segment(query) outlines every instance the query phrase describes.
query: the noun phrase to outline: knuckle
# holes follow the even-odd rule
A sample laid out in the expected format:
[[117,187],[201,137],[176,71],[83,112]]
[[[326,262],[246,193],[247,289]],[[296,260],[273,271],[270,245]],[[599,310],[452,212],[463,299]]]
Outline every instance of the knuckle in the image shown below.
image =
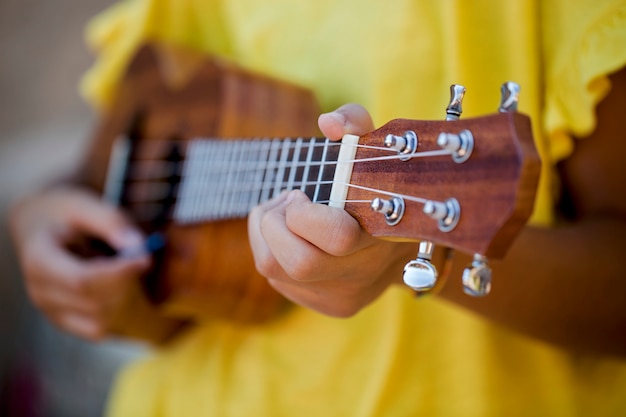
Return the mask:
[[359,244],[361,235],[360,229],[353,227],[349,220],[342,216],[333,219],[335,220],[330,224],[326,250],[330,254],[336,256],[343,256],[352,253]]
[[270,255],[261,255],[259,256],[255,256],[255,267],[257,271],[263,276],[267,278],[272,278],[276,277],[278,269],[279,268],[278,263],[274,257]]
[[318,269],[319,261],[313,256],[307,256],[303,257],[293,257],[300,260],[296,262],[293,262],[285,268],[286,271],[290,278],[296,281],[301,282],[305,282],[313,280],[319,278]]
[[261,232],[265,235],[269,231],[273,230],[278,221],[280,221],[279,213],[275,210],[270,210],[259,214],[260,216],[260,228]]

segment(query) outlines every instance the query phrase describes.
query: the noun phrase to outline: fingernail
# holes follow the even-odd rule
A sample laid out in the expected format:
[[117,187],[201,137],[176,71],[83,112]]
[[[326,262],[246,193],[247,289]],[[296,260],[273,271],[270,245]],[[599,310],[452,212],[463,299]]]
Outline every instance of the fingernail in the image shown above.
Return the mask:
[[346,124],[346,120],[345,116],[342,113],[335,111],[327,113],[326,112],[327,115],[337,121],[340,125],[344,126]]
[[128,247],[139,246],[143,245],[144,238],[142,234],[138,231],[134,229],[126,229],[121,233],[120,238],[120,244],[124,247]]
[[115,241],[111,243],[120,251],[127,249],[139,247],[143,246],[144,237],[139,231],[132,229],[127,229],[122,231],[115,237]]
[[290,204],[294,199],[296,197],[296,193],[298,193],[294,190],[291,190],[286,196],[285,202],[286,204]]

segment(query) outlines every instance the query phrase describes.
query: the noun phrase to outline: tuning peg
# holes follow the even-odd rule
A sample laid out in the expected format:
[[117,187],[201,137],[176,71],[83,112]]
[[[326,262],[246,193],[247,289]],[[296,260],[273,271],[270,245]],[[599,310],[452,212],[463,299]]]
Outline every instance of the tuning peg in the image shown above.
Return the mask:
[[474,147],[474,139],[470,130],[463,130],[458,134],[448,133],[444,132],[440,133],[437,140],[437,144],[443,149],[449,150],[452,154],[452,159],[457,163],[465,162],[470,156]]
[[438,273],[436,268],[431,262],[432,256],[434,249],[434,244],[429,241],[421,241],[419,244],[417,258],[407,263],[404,268],[403,277],[404,283],[419,294],[423,294],[432,290],[437,284]]
[[450,100],[448,105],[446,109],[446,120],[449,121],[458,120],[462,112],[462,102],[466,90],[464,86],[456,84],[452,84],[450,87]]
[[416,133],[412,131],[407,131],[401,136],[389,134],[385,137],[384,143],[385,147],[397,150],[400,155],[400,159],[405,161],[410,159],[412,154],[417,150],[418,144],[418,139]]
[[405,209],[405,205],[404,201],[401,197],[395,196],[388,200],[379,198],[374,198],[371,202],[370,206],[373,211],[383,214],[388,225],[393,226],[399,223],[402,218]]
[[460,216],[460,205],[454,197],[442,202],[430,200],[426,201],[423,208],[423,212],[430,217],[438,221],[439,229],[444,232],[448,232],[454,229],[458,223]]
[[520,91],[520,87],[517,83],[508,81],[502,84],[501,89],[501,99],[499,108],[499,112],[516,112],[518,108],[518,104]]
[[480,297],[489,294],[491,287],[491,283],[492,271],[488,264],[488,259],[484,256],[479,254],[475,254],[473,260],[464,270],[462,276],[462,280],[464,291],[468,295]]

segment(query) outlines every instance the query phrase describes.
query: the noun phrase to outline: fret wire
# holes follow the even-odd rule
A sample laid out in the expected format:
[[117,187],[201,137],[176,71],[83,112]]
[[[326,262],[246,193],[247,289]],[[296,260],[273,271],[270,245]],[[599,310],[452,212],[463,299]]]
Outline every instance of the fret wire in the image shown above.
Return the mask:
[[269,200],[272,185],[276,176],[274,166],[270,166],[270,161],[275,161],[279,151],[280,145],[280,140],[274,139],[271,144],[271,146],[266,168],[265,169],[265,174],[263,183],[263,187],[259,203]]
[[[248,146],[241,146],[237,163],[237,171],[235,175],[234,183],[237,184],[245,180],[245,177],[249,171],[241,169],[243,164],[245,167],[246,160],[246,153],[249,148]],[[230,212],[237,214],[241,205],[242,193],[241,191],[236,190],[233,193],[231,187],[231,203]]]
[[321,162],[318,174],[318,184],[316,185],[314,195],[312,201],[315,202],[317,201],[319,195],[320,187],[319,183],[321,182],[325,165],[326,155],[327,155],[329,139],[326,139],[324,143],[323,154],[322,152]]
[[236,161],[238,149],[238,143],[241,143],[237,141],[230,144],[226,144],[224,145],[228,150],[229,157],[228,162],[229,168],[223,181],[223,195],[218,209],[216,214],[220,218],[228,213],[230,209],[230,201],[232,194],[231,184],[233,181],[233,174],[235,170]]
[[315,146],[316,142],[313,138],[309,143],[304,170],[302,177],[302,184],[300,188],[300,190],[304,192],[306,188],[305,183],[308,179],[313,153]]
[[[250,146],[248,150],[246,160],[245,167],[251,167],[254,161],[259,159],[258,154],[260,146],[260,142],[256,142]],[[246,193],[242,192],[241,195],[239,211],[243,212],[247,212],[250,205],[250,201],[252,198],[252,193],[248,192]],[[244,181],[248,183],[255,183],[256,177],[256,169],[249,169],[244,177]]]
[[[251,166],[252,161],[259,159],[257,154],[258,154],[260,147],[260,142],[257,142],[252,146],[248,149],[245,167]],[[252,196],[251,192],[241,192],[240,206],[239,210],[243,213],[247,213],[249,209]],[[256,176],[256,171],[252,170],[248,170],[246,176],[245,174],[244,181],[247,183],[254,183]]]
[[[237,206],[237,212],[247,212],[247,208],[249,207],[249,200],[251,196],[251,193],[246,193],[242,191],[239,194],[239,198]],[[253,158],[253,153],[257,150],[258,146],[258,142],[253,142],[250,147],[246,147],[242,164],[247,167],[250,163]],[[245,183],[250,183],[254,176],[254,170],[246,170],[244,175],[242,179]]]
[[[193,196],[193,210],[191,218],[194,220],[201,218],[202,214],[200,201],[203,195],[207,193],[206,189],[213,186],[210,176],[205,173],[211,169],[212,155],[215,155],[215,144],[204,143],[206,144],[198,143],[199,152],[193,158],[198,160],[196,161],[197,171],[191,171],[192,173],[197,172],[197,175],[201,175],[205,178],[199,178],[198,190],[197,195]],[[212,201],[207,201],[209,206],[215,202]],[[215,189],[212,194],[217,194]]]
[[294,147],[290,169],[289,176],[286,189],[287,187],[288,191],[293,189],[293,184],[295,180],[298,165],[300,161],[300,152],[302,144],[302,138],[296,138],[296,146]]
[[[209,173],[204,175],[211,179],[216,177],[215,185],[215,189],[213,194],[213,198],[208,199],[210,203],[208,206],[209,212],[215,214],[219,209],[223,195],[223,190],[225,171],[221,170],[215,171],[216,165],[211,165]],[[229,150],[225,142],[215,143],[215,148],[211,156],[221,155],[219,162],[221,163],[229,160],[228,150]]]
[[236,141],[235,146],[224,144],[228,149],[228,164],[232,167],[228,171],[223,181],[223,191],[221,201],[218,209],[217,214],[220,218],[228,212],[228,208],[229,198],[231,194],[230,190],[230,184],[232,183],[232,179],[234,167],[235,164],[233,162],[235,158],[236,148],[236,144],[241,142]]
[[286,168],[287,166],[287,161],[289,154],[289,150],[291,139],[285,139],[283,145],[281,149],[281,156],[277,171],[276,180],[274,187],[273,193],[273,197],[278,195],[281,191],[281,186],[283,182]]
[[219,161],[228,160],[227,147],[226,142],[219,142],[221,143],[216,143],[211,147],[212,151],[210,154],[210,159],[211,163],[208,172],[209,170],[208,178],[216,178],[216,186],[213,188],[212,193],[205,193],[204,196],[213,194],[213,197],[208,200],[207,210],[211,213],[216,213],[220,206],[223,193],[223,176],[225,175],[223,171],[214,172],[215,164],[212,163],[217,159],[219,154]]
[[230,144],[223,144],[228,149],[229,157],[228,163],[229,169],[224,177],[223,182],[223,193],[219,207],[218,207],[216,215],[221,218],[228,213],[230,208],[229,205],[232,194],[231,184],[233,180],[233,176],[235,169],[236,162],[237,144],[238,142],[234,142]]
[[265,140],[260,143],[260,150],[258,154],[257,161],[258,159],[257,167],[254,183],[258,185],[258,192],[255,192],[255,196],[251,196],[248,206],[248,211],[252,209],[255,206],[260,203],[261,199],[261,195],[263,190],[263,182],[266,171],[265,166],[269,157],[271,145],[271,141]]
[[[211,170],[212,154],[213,156],[216,152],[215,148],[217,144],[211,144],[207,143],[203,144],[198,143],[197,147],[199,148],[197,153],[192,155],[192,161],[197,168],[193,171],[189,171],[193,174],[200,175],[205,178],[198,178],[197,195],[193,196],[193,210],[191,218],[195,220],[199,218],[202,214],[200,210],[201,206],[200,203],[202,196],[207,193],[206,188],[214,186],[213,182],[207,172]],[[207,201],[208,206],[214,204],[214,201]],[[217,194],[217,190],[213,190],[213,195]]]
[[[246,148],[243,144],[239,146],[237,168],[238,171],[235,175],[233,182],[236,184],[243,180],[242,176],[243,170],[241,170],[241,165],[245,162],[244,159],[245,152],[247,147]],[[241,200],[241,192],[234,192],[230,191],[231,193],[230,202],[230,206],[229,211],[233,212],[237,212],[237,208],[240,200]],[[230,187],[229,190],[233,190]]]

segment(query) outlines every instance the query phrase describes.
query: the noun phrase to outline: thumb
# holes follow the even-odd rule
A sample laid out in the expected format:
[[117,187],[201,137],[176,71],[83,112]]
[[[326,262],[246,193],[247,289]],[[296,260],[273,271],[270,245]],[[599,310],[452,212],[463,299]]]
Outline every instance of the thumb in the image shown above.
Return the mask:
[[104,202],[95,196],[89,195],[82,195],[76,198],[80,201],[68,205],[70,223],[74,229],[81,232],[102,240],[118,251],[125,249],[135,249],[143,244],[144,237],[141,231],[134,225],[130,221],[120,209]]
[[374,124],[370,115],[366,109],[359,104],[350,103],[340,107],[332,112],[321,114],[318,119],[318,124],[321,131],[325,136],[332,140],[339,140],[346,134],[361,135],[370,132],[374,129]]

